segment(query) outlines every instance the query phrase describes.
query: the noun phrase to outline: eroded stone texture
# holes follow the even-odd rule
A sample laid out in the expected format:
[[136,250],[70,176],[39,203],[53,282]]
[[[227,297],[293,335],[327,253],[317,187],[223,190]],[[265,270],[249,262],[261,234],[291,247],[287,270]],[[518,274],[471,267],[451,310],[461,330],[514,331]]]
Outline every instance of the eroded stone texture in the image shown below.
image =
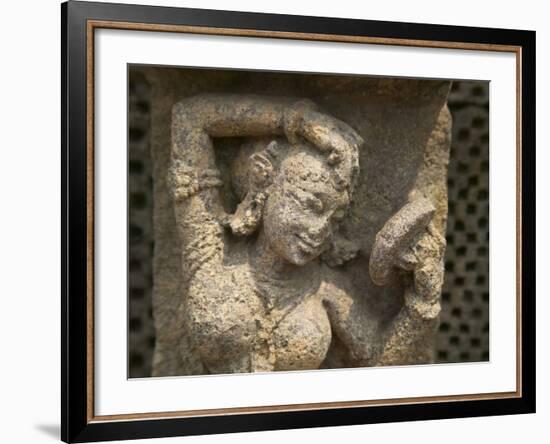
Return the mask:
[[225,72],[150,68],[145,71],[152,84],[152,148],[155,204],[154,311],[157,336],[153,372],[154,376],[350,367],[431,362],[443,274],[444,235],[447,211],[446,174],[450,136],[450,116],[445,104],[449,86],[448,82],[324,76]]

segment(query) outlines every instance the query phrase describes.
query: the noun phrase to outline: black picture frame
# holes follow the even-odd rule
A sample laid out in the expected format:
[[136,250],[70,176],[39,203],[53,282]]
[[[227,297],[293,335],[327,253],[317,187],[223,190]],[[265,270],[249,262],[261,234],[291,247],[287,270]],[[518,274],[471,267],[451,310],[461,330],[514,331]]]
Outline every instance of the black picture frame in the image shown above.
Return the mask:
[[[535,411],[535,31],[527,31],[298,16],[100,3],[69,1],[61,5],[62,102],[62,173],[61,177],[62,195],[62,326],[61,439],[66,442],[83,442],[300,428],[529,413]],[[521,208],[520,257],[521,329],[519,333],[521,340],[521,392],[519,396],[505,398],[381,405],[347,408],[329,408],[316,410],[265,412],[109,421],[96,421],[90,416],[89,377],[93,370],[88,358],[90,337],[94,333],[87,296],[90,289],[90,187],[88,147],[90,136],[87,124],[90,114],[87,97],[88,61],[87,40],[90,20],[248,30],[274,32],[438,42],[442,44],[460,42],[464,44],[507,45],[518,47],[521,55],[520,75],[521,83],[520,97],[521,133],[519,144],[520,186],[517,198]]]

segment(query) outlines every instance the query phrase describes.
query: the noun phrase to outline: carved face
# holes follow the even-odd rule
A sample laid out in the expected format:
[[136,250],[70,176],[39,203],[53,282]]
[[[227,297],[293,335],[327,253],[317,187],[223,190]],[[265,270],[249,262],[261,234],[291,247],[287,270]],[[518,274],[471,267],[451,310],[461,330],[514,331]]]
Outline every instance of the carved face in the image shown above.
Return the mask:
[[277,175],[271,187],[264,211],[263,227],[266,238],[271,248],[281,257],[291,263],[298,265],[303,265],[319,256],[329,245],[329,241],[338,223],[344,216],[349,203],[348,192],[338,190],[334,185],[332,171],[321,154],[317,155],[307,152],[300,152],[286,158],[281,164]]

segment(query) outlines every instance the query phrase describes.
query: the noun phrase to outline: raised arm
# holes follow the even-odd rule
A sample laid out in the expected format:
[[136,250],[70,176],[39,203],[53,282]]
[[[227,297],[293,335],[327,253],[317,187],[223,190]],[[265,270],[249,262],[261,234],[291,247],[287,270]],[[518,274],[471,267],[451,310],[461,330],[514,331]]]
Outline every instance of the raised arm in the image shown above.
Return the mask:
[[382,320],[368,303],[366,295],[344,288],[344,280],[334,279],[328,283],[324,302],[335,334],[344,346],[346,363],[353,366],[396,365],[427,363],[432,361],[433,342],[437,327],[440,308],[440,294],[443,281],[443,256],[445,241],[430,222],[434,210],[429,202],[423,199],[408,204],[388,221],[376,237],[370,259],[369,273],[374,284],[394,287],[394,291],[384,291],[380,297],[394,297],[399,293],[403,295],[400,299],[401,306],[394,317]]
[[377,365],[395,365],[429,363],[433,362],[433,352],[435,337],[439,321],[441,288],[443,284],[444,270],[443,258],[445,246],[445,240],[430,223],[419,238],[400,259],[402,270],[409,272],[402,277],[404,284],[404,303],[397,316],[390,322],[382,333],[382,350]]
[[221,205],[217,188],[222,184],[216,167],[212,137],[243,137],[286,136],[290,141],[305,140],[321,150],[330,150],[335,157],[351,143],[358,144],[362,143],[359,137],[344,123],[316,111],[314,104],[307,100],[298,100],[294,98],[276,98],[251,95],[205,94],[186,99],[174,105],[172,115],[172,137],[171,164],[169,172],[169,186],[174,200],[176,222],[182,251],[184,273],[192,275],[202,264],[215,262],[220,263],[223,257],[224,235],[222,222],[228,220]]
[[284,133],[284,111],[291,100],[239,95],[200,95],[175,103],[172,112],[172,132],[171,165],[169,171],[168,184],[174,200],[176,222],[182,253],[182,262],[184,273],[189,277],[205,263],[220,262],[223,254],[224,236],[223,228],[220,223],[225,214],[221,205],[217,188],[222,184],[215,160],[212,137],[280,135]]

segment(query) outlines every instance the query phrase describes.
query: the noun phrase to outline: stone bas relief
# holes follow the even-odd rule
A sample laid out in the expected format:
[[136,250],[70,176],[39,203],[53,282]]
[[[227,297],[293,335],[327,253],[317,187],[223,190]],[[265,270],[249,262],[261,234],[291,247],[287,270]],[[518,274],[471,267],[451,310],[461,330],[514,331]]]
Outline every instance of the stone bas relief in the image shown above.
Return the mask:
[[[440,308],[439,298],[443,277],[443,239],[429,223],[435,209],[425,198],[415,198],[387,222],[375,239],[368,272],[375,284],[386,285],[392,280],[392,272],[403,275],[393,278],[403,280],[403,307],[393,319],[381,319],[370,312],[364,293],[348,283],[349,277],[334,267],[353,259],[357,251],[352,241],[337,236],[339,224],[346,217],[360,170],[357,153],[364,143],[361,137],[345,123],[319,111],[311,103],[254,96],[234,95],[201,95],[175,104],[172,116],[172,148],[168,184],[174,200],[175,216],[182,257],[182,277],[189,286],[179,308],[179,316],[206,372],[217,373],[315,369],[330,363],[331,341],[346,366],[364,366],[395,363],[429,362],[427,341],[431,338]],[[259,137],[243,146],[231,166],[232,183],[241,200],[234,213],[227,214],[222,205],[218,189],[223,183],[216,167],[212,137]]]
[[[238,93],[197,93],[182,98],[157,96],[160,117],[169,117],[170,126],[160,136],[169,140],[169,149],[152,147],[155,164],[155,194],[165,197],[155,207],[155,282],[154,309],[157,337],[153,367],[154,376],[299,370],[432,363],[444,273],[446,202],[445,176],[448,159],[450,118],[444,103],[449,84],[438,82],[435,97],[415,97],[418,106],[432,111],[431,123],[414,122],[409,129],[417,131],[413,152],[382,152],[393,145],[375,125],[369,128],[331,113],[329,108],[308,97]],[[389,170],[390,177],[375,177]],[[403,157],[392,166],[393,158]]]

